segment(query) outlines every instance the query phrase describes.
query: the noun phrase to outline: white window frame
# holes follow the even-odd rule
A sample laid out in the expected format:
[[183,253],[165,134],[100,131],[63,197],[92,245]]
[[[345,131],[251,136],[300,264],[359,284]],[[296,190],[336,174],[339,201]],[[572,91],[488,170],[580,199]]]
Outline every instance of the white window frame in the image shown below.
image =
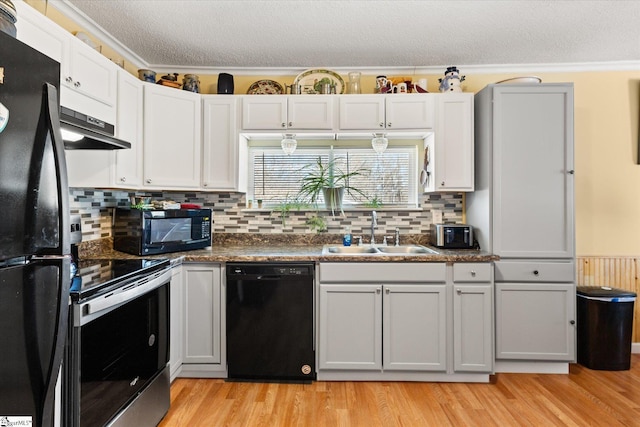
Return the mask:
[[[404,141],[400,140],[388,145],[388,153],[401,152],[409,155],[409,170],[406,175],[407,183],[407,203],[385,203],[378,208],[403,209],[413,209],[418,207],[420,187],[419,182],[419,154],[423,149],[423,140]],[[373,153],[369,142],[347,144],[343,142],[338,144],[334,141],[316,141],[311,145],[299,142],[296,153],[303,151],[311,156],[322,155],[327,156],[333,145],[335,158],[342,156],[345,150],[368,150],[366,154]],[[254,162],[256,157],[265,152],[272,152],[278,154],[283,154],[280,147],[279,140],[256,141],[250,140],[248,156],[248,177],[247,200],[257,201],[261,196],[255,196]],[[348,210],[368,207],[364,203],[360,204],[346,203],[343,209]],[[263,208],[277,207],[279,203],[271,203],[267,200],[263,200]],[[294,202],[295,193],[290,195],[288,202]],[[296,170],[302,168],[301,164]],[[255,209],[257,203],[252,205]],[[382,158],[384,162],[384,152]]]

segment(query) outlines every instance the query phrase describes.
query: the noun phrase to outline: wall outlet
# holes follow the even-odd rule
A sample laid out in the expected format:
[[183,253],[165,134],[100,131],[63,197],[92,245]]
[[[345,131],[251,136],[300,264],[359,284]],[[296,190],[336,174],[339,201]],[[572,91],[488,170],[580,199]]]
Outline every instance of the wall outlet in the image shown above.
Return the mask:
[[432,222],[435,224],[441,224],[443,221],[443,216],[442,211],[438,210],[431,210],[432,218]]

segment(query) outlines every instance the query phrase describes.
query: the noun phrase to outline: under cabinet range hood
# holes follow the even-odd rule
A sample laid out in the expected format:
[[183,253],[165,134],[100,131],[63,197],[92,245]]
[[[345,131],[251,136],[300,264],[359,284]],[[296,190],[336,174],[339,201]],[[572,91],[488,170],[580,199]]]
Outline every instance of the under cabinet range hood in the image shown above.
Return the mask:
[[114,125],[65,107],[61,106],[60,115],[60,125],[64,142],[65,149],[83,149],[102,150],[125,149],[131,148],[131,144],[127,142],[114,137],[115,130]]

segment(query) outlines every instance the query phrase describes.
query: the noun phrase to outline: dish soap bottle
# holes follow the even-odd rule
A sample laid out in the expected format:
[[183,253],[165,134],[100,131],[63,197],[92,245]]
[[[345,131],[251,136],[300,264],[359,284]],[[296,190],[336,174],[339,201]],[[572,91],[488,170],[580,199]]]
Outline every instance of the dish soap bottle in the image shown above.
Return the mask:
[[343,237],[343,245],[346,246],[351,246],[352,236],[350,231],[350,227],[346,226],[345,229]]

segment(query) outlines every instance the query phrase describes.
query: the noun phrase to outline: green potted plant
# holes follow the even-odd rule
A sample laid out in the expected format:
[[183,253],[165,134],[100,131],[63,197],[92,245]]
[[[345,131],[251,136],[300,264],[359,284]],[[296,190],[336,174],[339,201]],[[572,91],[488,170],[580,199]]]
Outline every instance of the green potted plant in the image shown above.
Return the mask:
[[298,198],[307,201],[316,206],[321,193],[324,198],[326,208],[334,215],[336,210],[344,213],[342,209],[342,202],[345,191],[358,194],[364,197],[366,197],[363,191],[350,185],[349,179],[362,174],[364,170],[359,168],[349,172],[342,171],[336,164],[337,160],[331,155],[328,161],[324,162],[321,156],[317,157],[316,161],[303,167],[303,169],[309,171],[302,180],[302,184],[298,194]]

